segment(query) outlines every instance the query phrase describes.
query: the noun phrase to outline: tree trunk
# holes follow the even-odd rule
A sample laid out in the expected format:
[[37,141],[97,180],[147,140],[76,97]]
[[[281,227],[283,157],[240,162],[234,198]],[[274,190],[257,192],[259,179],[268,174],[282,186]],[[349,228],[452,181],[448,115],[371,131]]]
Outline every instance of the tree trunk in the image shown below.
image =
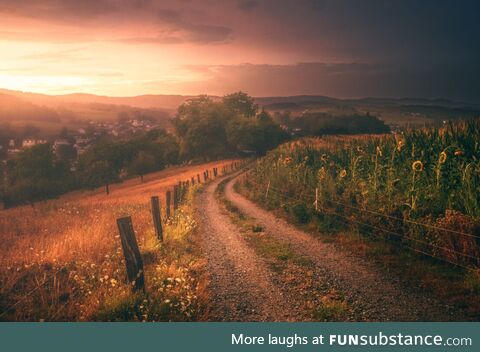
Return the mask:
[[105,187],[106,193],[108,196],[110,192],[109,189],[109,184],[106,184]]

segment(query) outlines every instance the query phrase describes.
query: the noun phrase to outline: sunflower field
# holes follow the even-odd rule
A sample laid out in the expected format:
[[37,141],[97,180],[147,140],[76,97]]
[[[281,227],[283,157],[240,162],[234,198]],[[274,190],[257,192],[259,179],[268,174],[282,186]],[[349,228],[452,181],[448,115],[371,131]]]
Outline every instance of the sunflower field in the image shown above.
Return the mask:
[[439,128],[427,128],[407,129],[401,133],[378,136],[338,137],[303,139],[282,145],[254,163],[244,180],[244,188],[255,198],[271,209],[280,208],[289,213],[300,223],[308,223],[314,219],[321,220],[333,228],[340,225],[356,226],[366,236],[380,237],[397,245],[443,261],[468,268],[480,266],[480,120],[470,120],[456,123],[448,123]]

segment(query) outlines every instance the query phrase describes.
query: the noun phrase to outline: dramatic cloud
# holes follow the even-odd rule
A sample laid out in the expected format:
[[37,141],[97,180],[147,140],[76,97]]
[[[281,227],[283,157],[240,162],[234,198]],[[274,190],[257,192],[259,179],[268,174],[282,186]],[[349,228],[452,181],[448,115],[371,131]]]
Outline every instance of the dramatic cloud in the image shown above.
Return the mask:
[[[221,93],[241,89],[257,95],[282,94],[321,94],[341,96],[395,95],[452,97],[480,101],[480,93],[475,85],[479,78],[480,46],[480,27],[477,23],[478,3],[473,0],[465,0],[460,3],[450,0],[359,1],[337,0],[201,0],[81,0],[0,0],[0,49],[2,53],[0,86],[52,92],[53,83],[43,88],[41,82],[48,76],[55,76],[55,91],[78,90],[104,94],[125,95],[148,93]],[[120,73],[112,76],[104,75],[111,72]]]

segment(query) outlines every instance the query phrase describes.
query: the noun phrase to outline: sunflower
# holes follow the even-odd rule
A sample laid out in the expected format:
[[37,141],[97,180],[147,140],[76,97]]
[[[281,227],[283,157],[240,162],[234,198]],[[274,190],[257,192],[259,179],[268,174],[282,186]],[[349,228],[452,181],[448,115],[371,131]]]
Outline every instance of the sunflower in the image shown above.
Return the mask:
[[442,151],[439,156],[438,162],[441,164],[444,164],[446,162],[447,156],[446,152],[444,151]]
[[326,177],[326,171],[325,167],[321,167],[318,171],[317,177],[318,175],[319,180],[324,180]]
[[413,162],[412,166],[412,170],[415,172],[419,172],[423,171],[423,164],[420,160],[416,160],[418,161]]
[[404,144],[405,144],[403,140],[398,140],[397,145],[397,151],[401,151],[402,147],[403,149]]
[[347,176],[347,171],[344,169],[342,169],[339,175],[341,179],[342,178],[343,178]]

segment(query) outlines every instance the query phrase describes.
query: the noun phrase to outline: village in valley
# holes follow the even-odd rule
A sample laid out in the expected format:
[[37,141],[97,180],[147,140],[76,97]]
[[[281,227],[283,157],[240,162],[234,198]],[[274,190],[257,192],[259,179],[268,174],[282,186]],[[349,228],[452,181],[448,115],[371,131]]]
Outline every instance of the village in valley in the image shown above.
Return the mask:
[[115,139],[125,137],[129,137],[133,135],[149,131],[158,127],[158,123],[149,117],[143,118],[130,118],[120,115],[117,121],[108,122],[96,121],[89,121],[85,122],[85,126],[72,130],[65,127],[55,136],[44,137],[40,132],[34,133],[37,136],[19,137],[14,137],[0,141],[0,159],[3,164],[8,160],[13,159],[22,151],[37,145],[45,144],[49,143],[55,156],[59,160],[63,160],[73,162],[95,144],[106,139]]

